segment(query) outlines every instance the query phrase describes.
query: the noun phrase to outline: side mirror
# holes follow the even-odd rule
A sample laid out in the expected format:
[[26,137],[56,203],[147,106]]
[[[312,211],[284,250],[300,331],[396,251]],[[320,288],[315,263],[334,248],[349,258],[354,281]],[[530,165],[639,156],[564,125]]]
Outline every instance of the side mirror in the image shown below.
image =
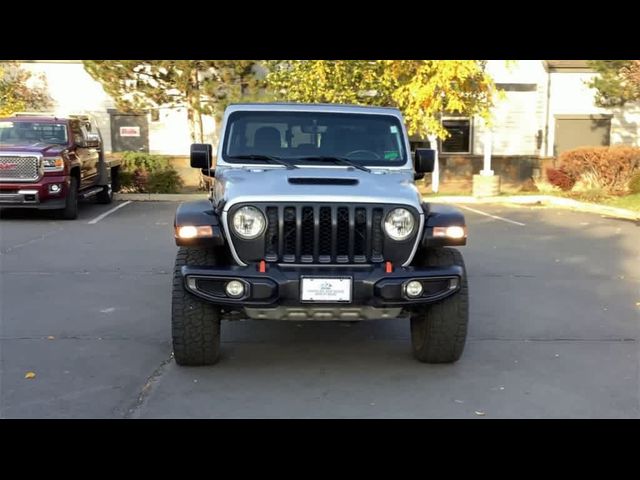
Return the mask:
[[423,149],[419,148],[415,150],[415,160],[414,165],[416,174],[422,174],[429,173],[433,172],[435,164],[435,150],[429,149]]
[[82,148],[96,148],[100,146],[100,138],[98,134],[94,133],[89,133],[84,140],[80,142],[78,146]]
[[212,148],[211,144],[192,144],[190,150],[190,164],[192,168],[209,169],[211,168],[212,158]]

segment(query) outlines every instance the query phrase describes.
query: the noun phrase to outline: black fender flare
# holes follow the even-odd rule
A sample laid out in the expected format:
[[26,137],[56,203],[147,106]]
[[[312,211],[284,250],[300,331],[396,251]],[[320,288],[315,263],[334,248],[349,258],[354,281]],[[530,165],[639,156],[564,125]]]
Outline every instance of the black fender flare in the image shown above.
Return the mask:
[[[225,245],[225,241],[220,219],[209,200],[197,200],[199,201],[185,202],[180,204],[176,211],[174,222],[174,237],[177,246],[197,246],[208,247]],[[186,239],[178,238],[178,228],[184,226],[212,226],[213,237]]]
[[450,205],[430,203],[423,203],[423,209],[425,217],[425,224],[423,236],[421,244],[425,248],[433,247],[456,246],[463,246],[467,244],[467,236],[460,239],[455,239],[443,237],[434,237],[433,232],[434,227],[439,227],[460,226],[466,228],[466,223],[464,215],[459,209]]

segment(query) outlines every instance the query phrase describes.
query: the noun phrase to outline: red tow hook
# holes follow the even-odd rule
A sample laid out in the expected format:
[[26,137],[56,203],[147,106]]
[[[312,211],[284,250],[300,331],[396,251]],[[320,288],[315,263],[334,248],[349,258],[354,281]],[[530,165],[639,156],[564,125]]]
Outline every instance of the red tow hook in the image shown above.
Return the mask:
[[386,261],[388,262],[385,262],[385,269],[386,273],[392,273],[393,271],[393,267],[391,262],[390,261]]
[[266,264],[265,260],[261,260],[259,263],[258,267],[258,271],[261,273],[265,273],[266,271]]

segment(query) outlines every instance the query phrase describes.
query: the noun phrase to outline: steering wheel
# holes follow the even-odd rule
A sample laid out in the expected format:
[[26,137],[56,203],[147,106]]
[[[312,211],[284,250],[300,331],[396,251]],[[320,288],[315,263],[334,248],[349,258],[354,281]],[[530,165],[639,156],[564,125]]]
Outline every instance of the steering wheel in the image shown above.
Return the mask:
[[381,159],[380,155],[373,151],[369,150],[361,149],[363,150],[356,150],[349,152],[344,157],[348,158],[352,155],[360,153],[371,154],[375,157],[373,158],[377,160]]

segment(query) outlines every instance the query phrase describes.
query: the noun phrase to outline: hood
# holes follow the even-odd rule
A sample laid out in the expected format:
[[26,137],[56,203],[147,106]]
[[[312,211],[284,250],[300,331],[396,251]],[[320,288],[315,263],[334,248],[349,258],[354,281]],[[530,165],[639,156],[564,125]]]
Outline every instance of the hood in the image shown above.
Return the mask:
[[269,168],[255,167],[217,169],[213,197],[215,203],[223,201],[226,212],[233,204],[252,201],[287,202],[379,203],[411,205],[420,212],[421,197],[413,180],[413,172],[406,170],[375,170],[371,173],[356,169],[342,167],[330,168],[301,167],[296,169]]
[[51,144],[39,142],[33,144],[21,145],[0,144],[0,154],[7,152],[26,154],[31,153],[37,153],[46,156],[60,155],[63,151],[67,149],[67,145]]

